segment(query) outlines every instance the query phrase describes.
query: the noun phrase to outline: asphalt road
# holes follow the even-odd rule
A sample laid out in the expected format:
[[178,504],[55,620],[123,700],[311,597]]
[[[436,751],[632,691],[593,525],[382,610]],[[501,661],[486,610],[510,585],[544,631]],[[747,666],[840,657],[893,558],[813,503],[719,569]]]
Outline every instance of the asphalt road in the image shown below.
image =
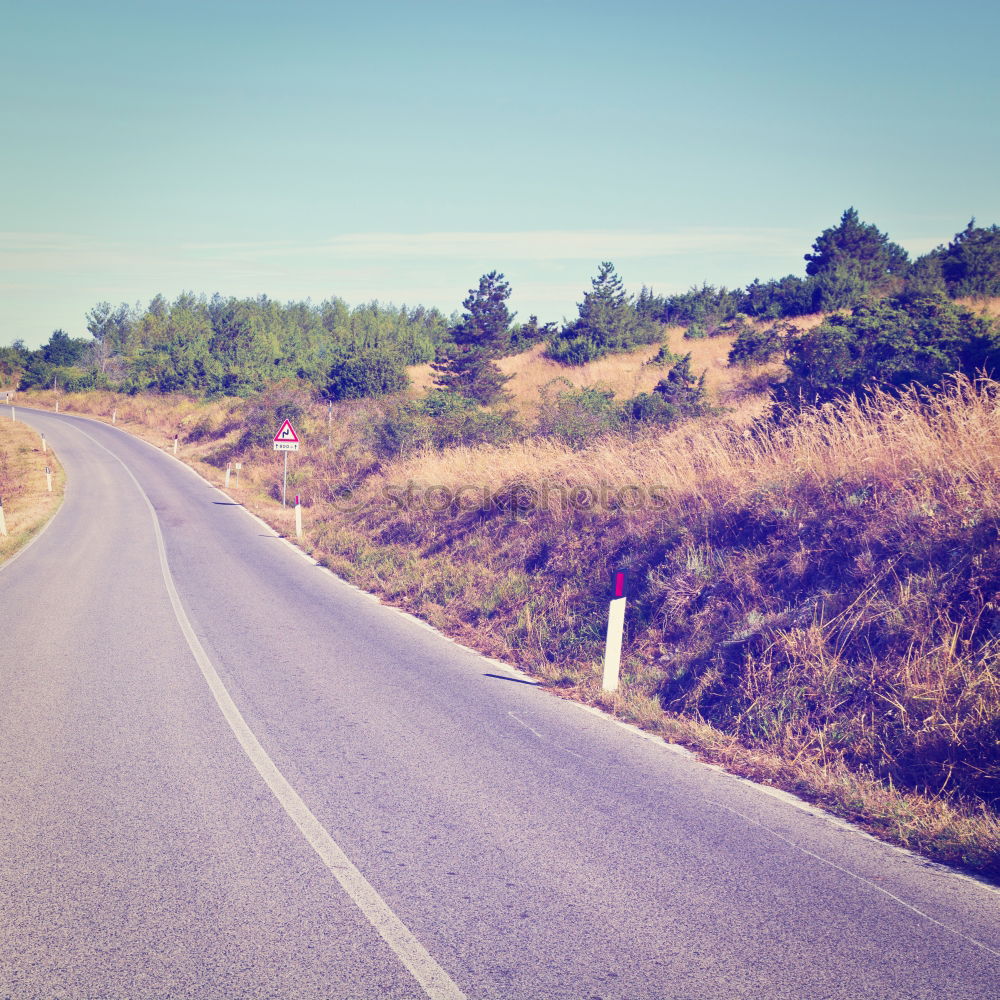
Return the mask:
[[403,998],[668,1000],[726,998],[996,998],[1000,990],[1000,895],[790,804],[521,681],[314,566],[173,458],[106,425],[19,409],[18,416],[45,433],[69,475],[66,503],[43,535],[0,573],[0,998],[52,1000]]

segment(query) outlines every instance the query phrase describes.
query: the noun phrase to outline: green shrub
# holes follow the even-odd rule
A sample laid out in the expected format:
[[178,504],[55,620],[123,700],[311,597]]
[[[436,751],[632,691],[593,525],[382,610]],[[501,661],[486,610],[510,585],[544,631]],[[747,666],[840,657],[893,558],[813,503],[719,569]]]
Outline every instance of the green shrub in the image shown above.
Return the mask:
[[323,394],[324,398],[335,401],[389,395],[403,390],[410,385],[403,359],[397,352],[381,349],[369,349],[340,359],[329,368]]
[[876,383],[898,389],[914,383],[932,384],[948,373],[957,371],[973,376],[980,370],[995,372],[1000,364],[1000,344],[995,324],[939,295],[909,300],[904,297],[880,302],[868,302],[855,306],[849,315],[836,315],[792,342],[787,363],[791,374],[777,394],[782,403],[808,403],[827,401],[843,393],[857,394]]
[[620,423],[619,412],[615,405],[613,392],[591,387],[577,389],[566,379],[558,379],[541,388],[541,404],[537,418],[536,433],[554,438],[573,448],[581,448],[596,437],[618,427]]

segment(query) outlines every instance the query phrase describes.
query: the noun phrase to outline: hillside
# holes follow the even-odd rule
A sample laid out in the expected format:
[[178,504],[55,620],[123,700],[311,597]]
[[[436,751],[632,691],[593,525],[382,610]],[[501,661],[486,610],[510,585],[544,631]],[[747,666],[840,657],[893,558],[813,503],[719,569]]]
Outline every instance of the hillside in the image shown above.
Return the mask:
[[[498,363],[504,374],[513,376],[506,388],[519,412],[530,415],[538,410],[542,388],[557,380],[564,380],[578,388],[602,388],[612,391],[620,400],[651,390],[663,376],[663,367],[646,364],[659,352],[660,344],[645,345],[626,352],[612,354],[580,366],[567,366],[545,357],[546,345],[540,344],[525,352],[501,359]],[[729,367],[727,358],[735,338],[727,336],[685,340],[683,326],[664,327],[663,342],[675,355],[691,354],[693,372],[706,375],[706,387],[712,402],[729,405],[747,394],[743,387],[762,372],[760,366],[749,372]],[[433,373],[428,363],[407,368],[411,381],[410,395],[417,399],[433,386]],[[799,318],[798,325],[805,329],[822,322],[822,315]],[[767,326],[765,322],[754,322],[755,327]]]
[[[365,443],[374,405],[363,400],[326,409],[276,394],[252,404],[86,395],[60,397],[63,408],[109,415],[164,447],[179,433],[180,454],[217,483],[233,458],[244,463],[238,498],[289,532],[290,512],[275,506],[281,459],[247,428],[293,410],[306,447],[292,462],[289,489],[304,496],[307,550],[339,573],[474,646],[532,671],[557,692],[599,705],[740,772],[796,791],[892,839],[981,872],[1000,874],[997,636],[1000,569],[1000,385],[955,379],[940,399],[878,397],[868,410],[854,404],[808,412],[780,427],[749,429],[741,411],[628,438],[611,435],[575,452],[549,439],[530,438],[501,447],[458,448],[375,462]],[[637,587],[630,605],[622,691],[610,697],[598,690],[608,571],[627,564]],[[638,352],[592,370],[623,385],[641,375]],[[525,374],[520,397],[527,400],[542,376]],[[724,345],[708,340],[692,345],[721,352]]]

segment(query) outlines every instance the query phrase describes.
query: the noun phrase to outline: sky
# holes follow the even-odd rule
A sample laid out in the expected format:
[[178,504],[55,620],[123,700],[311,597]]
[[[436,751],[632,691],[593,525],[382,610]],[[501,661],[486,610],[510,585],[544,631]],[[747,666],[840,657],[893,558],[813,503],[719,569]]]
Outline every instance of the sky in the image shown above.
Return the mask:
[[1000,222],[1000,76],[995,52],[1000,6],[994,2],[714,0],[500,1],[174,0],[0,0],[0,345],[19,339],[37,347],[57,328],[84,337],[86,312],[99,301],[135,303],[186,292],[243,296],[436,306],[450,315],[486,270],[505,273],[519,318],[571,319],[601,260],[612,260],[629,289],[671,293],[703,281],[731,286],[803,271],[809,245],[851,205],[915,256],[951,239],[974,216],[982,226]]

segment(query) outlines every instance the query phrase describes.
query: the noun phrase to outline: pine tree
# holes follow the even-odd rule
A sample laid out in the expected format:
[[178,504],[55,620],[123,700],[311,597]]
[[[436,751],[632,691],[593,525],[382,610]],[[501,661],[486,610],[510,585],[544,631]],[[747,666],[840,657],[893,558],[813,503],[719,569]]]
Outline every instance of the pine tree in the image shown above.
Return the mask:
[[432,363],[437,387],[475,400],[483,405],[490,405],[506,397],[503,387],[511,376],[504,375],[493,359],[502,356],[511,344],[510,326],[513,316],[506,304],[511,289],[501,273],[493,271],[481,277],[477,289],[471,289],[463,304],[465,314],[451,332],[455,343],[441,359]]

